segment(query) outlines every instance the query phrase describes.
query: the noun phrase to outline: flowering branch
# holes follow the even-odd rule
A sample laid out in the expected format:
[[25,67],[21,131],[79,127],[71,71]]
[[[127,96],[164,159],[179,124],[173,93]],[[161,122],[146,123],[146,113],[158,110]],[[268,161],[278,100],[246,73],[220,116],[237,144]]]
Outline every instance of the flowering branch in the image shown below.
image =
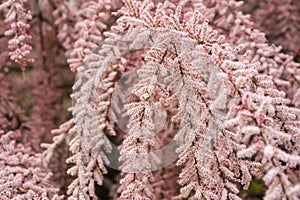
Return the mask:
[[33,63],[34,61],[33,59],[28,57],[32,48],[32,47],[24,41],[31,39],[31,36],[27,33],[30,26],[27,21],[32,19],[30,11],[27,11],[24,4],[28,1],[26,0],[10,0],[8,1],[4,1],[0,5],[0,11],[4,11],[6,17],[5,22],[10,24],[10,29],[5,32],[5,36],[13,36],[13,38],[9,40],[8,44],[8,48],[10,49],[9,55],[10,59],[21,65],[21,69],[24,70],[28,63]]

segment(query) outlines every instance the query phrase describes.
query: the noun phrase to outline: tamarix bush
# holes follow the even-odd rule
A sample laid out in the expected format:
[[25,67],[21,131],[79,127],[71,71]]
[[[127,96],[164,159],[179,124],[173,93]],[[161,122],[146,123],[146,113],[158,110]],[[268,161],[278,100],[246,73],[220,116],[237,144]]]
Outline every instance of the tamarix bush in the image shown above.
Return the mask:
[[267,0],[257,1],[211,0],[158,1],[117,0],[1,0],[0,5],[0,56],[0,200],[57,199],[84,200],[95,199],[146,200],[159,199],[236,200],[240,199],[295,200],[300,199],[300,76],[299,51],[297,47],[300,15],[297,2],[292,0],[284,2]]

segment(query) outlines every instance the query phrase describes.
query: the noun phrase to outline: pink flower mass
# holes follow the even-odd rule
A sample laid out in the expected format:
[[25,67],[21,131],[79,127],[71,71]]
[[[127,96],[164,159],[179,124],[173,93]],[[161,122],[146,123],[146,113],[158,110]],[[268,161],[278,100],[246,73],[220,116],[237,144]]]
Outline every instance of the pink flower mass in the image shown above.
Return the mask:
[[162,1],[152,0],[0,0],[0,200],[47,200],[95,200],[99,199],[140,200],[258,200],[300,200],[300,5],[299,0],[166,0]]

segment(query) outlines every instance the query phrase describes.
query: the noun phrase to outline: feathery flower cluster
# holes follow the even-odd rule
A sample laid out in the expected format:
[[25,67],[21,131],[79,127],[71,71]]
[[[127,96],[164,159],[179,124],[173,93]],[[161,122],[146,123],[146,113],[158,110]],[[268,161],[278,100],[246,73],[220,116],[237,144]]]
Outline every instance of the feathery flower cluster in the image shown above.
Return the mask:
[[16,142],[19,138],[21,134],[19,130],[15,131],[11,131],[6,133],[2,129],[0,132],[0,147],[1,151],[0,162],[0,185],[1,183],[0,192],[0,198],[4,200],[9,199],[52,199],[56,200],[63,199],[63,196],[57,196],[59,189],[54,187],[53,183],[49,181],[51,174],[44,169],[41,164],[42,160],[40,156],[35,154],[30,148],[26,148],[23,144],[19,144]]
[[[253,1],[217,0],[167,0],[162,2],[151,0],[88,0],[51,0],[47,3],[5,0],[0,7],[11,24],[24,24],[20,27],[22,37],[18,44],[26,45],[24,40],[30,38],[28,31],[32,30],[32,54],[40,68],[34,70],[42,75],[34,81],[33,101],[32,108],[26,108],[21,112],[19,106],[31,104],[19,102],[12,83],[8,81],[14,73],[4,68],[11,64],[4,59],[0,68],[0,79],[3,83],[1,99],[6,107],[0,105],[0,147],[4,150],[0,155],[0,197],[5,199],[63,199],[62,194],[69,200],[108,199],[201,199],[227,200],[252,199],[253,187],[259,188],[259,193],[255,195],[266,200],[300,199],[300,65],[297,61],[298,50],[291,38],[299,39],[297,32],[300,28],[296,22],[298,13],[293,0],[284,5],[278,1],[271,2],[267,0],[248,6]],[[73,116],[63,117],[62,106],[63,93],[56,92],[64,81],[59,75],[62,66],[70,69],[76,76],[71,95],[72,105],[63,105]],[[282,14],[278,15],[278,31],[273,29],[273,19],[268,19],[273,8]],[[54,124],[61,123],[63,118],[69,118],[57,129],[50,131]],[[30,60],[15,60],[23,69]],[[25,7],[32,9],[32,24],[26,24],[31,17],[30,12],[25,11]],[[43,115],[42,104],[53,110]],[[254,22],[265,17],[265,25]],[[26,49],[22,54],[25,58],[31,49]],[[41,154],[37,144],[46,149]],[[243,9],[254,16],[244,14]],[[60,188],[53,187],[54,181]],[[51,180],[51,170],[55,174]],[[11,17],[13,10],[16,17]],[[47,12],[46,5],[51,9]]]
[[10,24],[10,29],[5,32],[5,36],[12,36],[13,38],[8,41],[8,47],[10,50],[10,54],[9,52],[10,59],[16,62],[21,65],[23,71],[28,64],[28,63],[32,63],[34,60],[28,57],[32,48],[32,46],[26,43],[26,40],[31,39],[31,36],[27,33],[30,26],[27,21],[32,19],[31,12],[26,9],[24,5],[28,0],[10,0],[3,2],[0,6],[0,11],[4,11],[6,17],[5,22]]

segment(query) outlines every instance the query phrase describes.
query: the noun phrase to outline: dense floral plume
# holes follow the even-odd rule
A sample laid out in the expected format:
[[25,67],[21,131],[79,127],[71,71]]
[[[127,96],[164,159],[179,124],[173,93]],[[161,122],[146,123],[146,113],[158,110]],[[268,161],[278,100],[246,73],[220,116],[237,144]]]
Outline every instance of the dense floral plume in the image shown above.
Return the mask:
[[50,182],[51,174],[47,169],[43,168],[42,164],[42,160],[40,156],[36,154],[29,148],[21,144],[16,143],[20,136],[20,131],[10,131],[6,133],[2,130],[0,131],[1,137],[0,139],[1,143],[1,154],[0,181],[1,185],[0,194],[1,199],[53,199],[57,200],[59,199],[63,199],[63,196],[58,196],[59,188],[55,188],[54,183]]
[[0,199],[68,199],[72,200],[105,199],[209,199],[220,200],[235,199],[295,200],[300,198],[300,95],[299,32],[299,12],[297,0],[282,1],[188,0],[183,1],[173,0],[162,1],[150,0],[37,0],[1,0],[0,5],[0,56]]
[[12,37],[8,42],[8,47],[10,50],[9,55],[10,59],[18,63],[22,67],[23,71],[28,64],[28,63],[32,63],[34,60],[28,57],[32,48],[32,46],[26,43],[25,40],[31,39],[31,35],[28,34],[28,30],[30,26],[27,21],[32,19],[31,12],[27,10],[24,4],[28,1],[26,0],[22,0],[18,1],[12,0],[10,1],[4,1],[0,7],[0,11],[4,11],[6,17],[4,22],[9,24],[10,28],[5,32],[5,36]]

